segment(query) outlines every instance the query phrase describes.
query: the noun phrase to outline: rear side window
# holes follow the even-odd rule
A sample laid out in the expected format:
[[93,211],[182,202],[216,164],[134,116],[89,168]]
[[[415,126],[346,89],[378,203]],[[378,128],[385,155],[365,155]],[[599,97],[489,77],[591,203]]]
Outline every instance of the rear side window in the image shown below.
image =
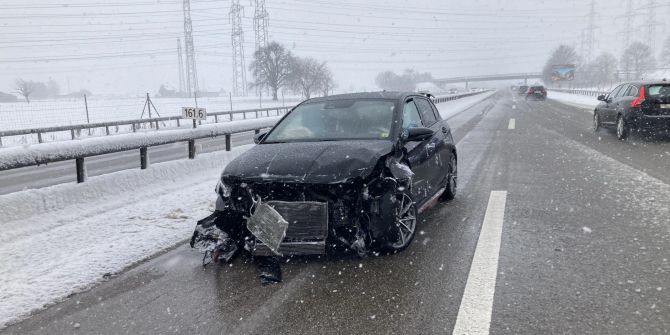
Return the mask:
[[426,99],[421,98],[414,99],[418,106],[423,122],[427,128],[431,126],[437,121],[430,103]]
[[630,97],[637,97],[638,95],[638,88],[636,87],[637,86],[631,85],[628,89],[625,95],[623,96]]

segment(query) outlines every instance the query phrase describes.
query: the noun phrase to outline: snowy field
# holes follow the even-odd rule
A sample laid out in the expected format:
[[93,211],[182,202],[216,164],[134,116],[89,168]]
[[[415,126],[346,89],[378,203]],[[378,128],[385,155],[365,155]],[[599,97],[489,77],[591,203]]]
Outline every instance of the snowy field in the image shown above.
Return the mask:
[[[132,265],[189,239],[196,221],[213,211],[215,198],[214,187],[222,170],[228,162],[252,146],[247,145],[225,152],[201,154],[194,160],[182,160],[153,164],[146,170],[127,170],[91,178],[84,184],[69,183],[40,189],[23,191],[0,196],[0,260],[0,275],[3,289],[0,293],[0,329],[9,323],[25,318],[29,313],[64,299],[73,293],[87,289]],[[489,97],[493,92],[438,104],[442,117],[452,116]]]
[[574,94],[552,91],[548,91],[548,99],[556,100],[579,108],[591,109],[598,105],[599,102],[596,97]]

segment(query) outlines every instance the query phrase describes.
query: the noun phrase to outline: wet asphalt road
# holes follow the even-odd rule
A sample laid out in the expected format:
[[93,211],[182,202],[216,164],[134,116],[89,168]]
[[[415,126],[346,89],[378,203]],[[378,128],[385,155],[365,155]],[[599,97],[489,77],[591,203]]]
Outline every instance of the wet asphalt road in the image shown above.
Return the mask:
[[284,282],[263,288],[256,277],[256,267],[241,257],[231,265],[201,267],[201,255],[183,245],[141,264],[84,293],[78,294],[2,331],[8,334],[156,334],[177,333],[210,334],[451,334],[456,323],[491,191],[508,191],[493,292],[476,292],[482,297],[493,294],[490,325],[491,334],[664,334],[670,332],[670,141],[635,137],[622,143],[607,131],[592,133],[590,112],[553,101],[523,101],[505,91],[450,119],[459,148],[459,193],[455,201],[440,204],[423,215],[414,243],[401,254],[360,259],[350,256],[293,259],[282,264]]

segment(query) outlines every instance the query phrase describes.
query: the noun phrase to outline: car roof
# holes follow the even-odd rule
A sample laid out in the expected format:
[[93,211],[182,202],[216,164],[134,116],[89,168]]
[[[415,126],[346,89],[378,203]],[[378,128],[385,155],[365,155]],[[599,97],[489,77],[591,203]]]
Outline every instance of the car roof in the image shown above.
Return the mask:
[[670,82],[669,81],[661,80],[641,80],[637,81],[633,81],[624,83],[625,84],[644,85],[659,84],[670,84]]
[[307,102],[317,102],[338,100],[363,99],[378,99],[399,100],[403,100],[407,97],[412,96],[424,96],[420,94],[413,92],[400,92],[380,91],[378,92],[364,92],[332,95],[324,97],[318,97],[307,100]]

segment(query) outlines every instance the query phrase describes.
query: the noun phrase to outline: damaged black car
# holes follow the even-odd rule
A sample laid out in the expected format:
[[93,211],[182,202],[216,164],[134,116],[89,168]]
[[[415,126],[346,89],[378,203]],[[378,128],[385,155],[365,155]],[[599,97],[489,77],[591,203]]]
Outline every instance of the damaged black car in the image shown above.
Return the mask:
[[456,194],[457,180],[457,152],[449,126],[429,99],[416,93],[377,92],[338,95],[305,100],[288,113],[269,131],[255,136],[256,146],[242,154],[226,166],[216,187],[217,199],[215,213],[197,223],[190,246],[200,249],[210,261],[224,262],[240,251],[245,250],[255,256],[321,255],[331,251],[350,250],[364,256],[370,252],[395,252],[405,249],[414,238],[421,213],[441,200],[452,200]]

